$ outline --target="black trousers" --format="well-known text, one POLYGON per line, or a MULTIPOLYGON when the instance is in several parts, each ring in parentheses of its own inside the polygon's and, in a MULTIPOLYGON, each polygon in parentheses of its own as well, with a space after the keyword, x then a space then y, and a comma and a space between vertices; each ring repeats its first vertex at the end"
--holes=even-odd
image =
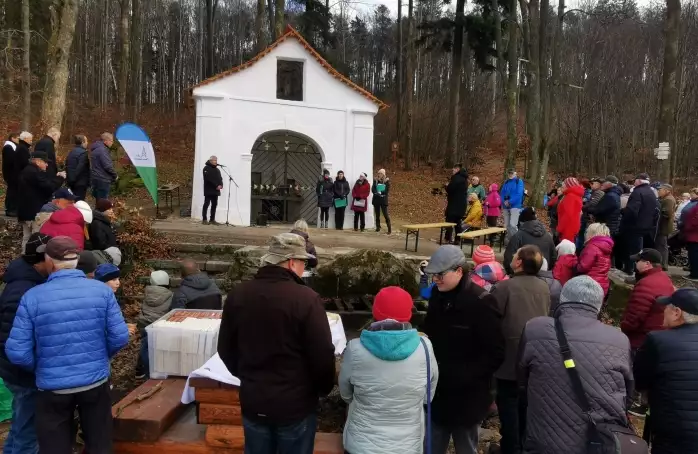
POLYGON ((343 230, 344 220, 345 213, 346 207, 343 207, 339 208, 335 207, 335 228, 338 230, 343 230))
POLYGON ((486 223, 488 227, 496 227, 497 225, 498 220, 498 216, 487 216, 486 219, 486 223))
POLYGON ((5 204, 5 209, 6 213, 16 213, 18 208, 18 197, 19 199, 18 190, 18 184, 13 182, 14 183, 7 183, 7 188, 5 204))
POLYGON ((360 224, 360 229, 363 231, 365 228, 365 212, 361 211, 362 212, 356 211, 354 213, 354 230, 359 229, 359 222, 360 224))
POLYGON ((374 204, 374 212, 376 231, 381 231, 380 214, 382 211, 385 222, 389 233, 391 233, 391 223, 390 218, 388 212, 388 207, 384 205, 376 206, 374 204))
POLYGON ((459 240, 457 236, 461 231, 461 226, 462 216, 446 216, 445 222, 450 222, 456 224, 455 228, 451 228, 447 228, 445 232, 445 239, 446 243, 451 242, 454 229, 455 229, 455 240, 459 240))
POLYGON ((86 391, 70 394, 56 394, 50 391, 39 391, 37 396, 36 409, 36 429, 40 452, 44 454, 72 454, 74 437, 74 414, 76 407, 78 413, 85 443, 86 452, 90 454, 112 454, 112 435, 113 427, 109 381, 97 387, 86 391))
POLYGON ((497 389, 496 402, 501 424, 500 431, 502 438, 500 442, 501 454, 518 454, 521 452, 523 437, 525 433, 525 420, 526 418, 525 407, 519 399, 519 391, 517 382, 513 381, 497 379, 497 389))
POLYGON ((202 218, 205 222, 207 219, 207 212, 210 203, 211 208, 210 217, 210 221, 215 221, 215 217, 218 200, 218 196, 205 196, 205 199, 202 212, 202 218))
POLYGON ((329 219, 329 207, 320 207, 321 213, 321 214, 320 218, 322 223, 328 223, 329 219))
POLYGON ((70 189, 75 196, 77 201, 78 200, 85 200, 87 194, 88 186, 70 186, 70 189))

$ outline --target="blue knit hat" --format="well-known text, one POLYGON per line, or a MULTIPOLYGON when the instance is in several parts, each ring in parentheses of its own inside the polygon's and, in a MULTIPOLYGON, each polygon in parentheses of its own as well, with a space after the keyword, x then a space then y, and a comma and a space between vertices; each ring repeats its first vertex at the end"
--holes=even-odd
POLYGON ((109 263, 98 265, 95 271, 95 279, 105 283, 109 281, 120 277, 120 269, 116 265, 109 263))

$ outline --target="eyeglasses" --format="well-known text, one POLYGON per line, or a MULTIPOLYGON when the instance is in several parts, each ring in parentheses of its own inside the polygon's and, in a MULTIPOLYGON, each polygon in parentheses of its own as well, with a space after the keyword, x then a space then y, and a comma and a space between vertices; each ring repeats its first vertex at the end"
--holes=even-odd
POLYGON ((445 275, 451 272, 457 271, 457 270, 462 267, 455 267, 439 273, 433 273, 432 275, 433 279, 442 280, 444 279, 445 275))

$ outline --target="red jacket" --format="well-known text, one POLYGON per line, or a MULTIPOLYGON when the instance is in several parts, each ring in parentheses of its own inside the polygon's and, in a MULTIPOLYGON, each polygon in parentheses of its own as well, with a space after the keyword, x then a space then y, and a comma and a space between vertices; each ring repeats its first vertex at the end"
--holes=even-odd
POLYGON ((682 232, 684 236, 685 242, 698 243, 698 205, 696 205, 686 214, 684 222, 682 228, 682 232))
POLYGON ((610 282, 608 276, 612 263, 611 259, 614 242, 610 237, 602 236, 597 236, 590 239, 585 245, 580 255, 577 267, 577 273, 587 275, 600 284, 604 291, 604 296, 608 293, 610 282))
POLYGON ((367 200, 371 192, 371 187, 367 180, 365 179, 363 185, 360 180, 357 180, 352 190, 352 202, 351 209, 356 212, 367 212, 368 202, 367 200), (356 206, 355 203, 357 199, 364 200, 365 202, 364 206, 356 206))
POLYGON ((566 255, 558 256, 553 269, 553 277, 560 282, 561 285, 563 285, 569 280, 575 276, 575 271, 578 261, 577 256, 573 254, 568 254, 566 255))
POLYGON ((566 239, 573 242, 581 227, 581 217, 583 202, 584 187, 580 185, 571 187, 566 189, 564 195, 557 208, 558 220, 557 231, 561 240, 566 239))
POLYGON ((628 336, 632 348, 640 348, 649 332, 663 329, 664 307, 656 302, 657 297, 671 295, 674 291, 673 283, 667 274, 658 266, 642 274, 632 290, 621 321, 621 330, 628 336))
POLYGON ((40 232, 53 237, 58 236, 67 236, 73 239, 77 244, 80 250, 84 249, 84 244, 85 240, 84 231, 85 224, 84 219, 80 211, 73 206, 53 212, 47 221, 41 227, 40 232))

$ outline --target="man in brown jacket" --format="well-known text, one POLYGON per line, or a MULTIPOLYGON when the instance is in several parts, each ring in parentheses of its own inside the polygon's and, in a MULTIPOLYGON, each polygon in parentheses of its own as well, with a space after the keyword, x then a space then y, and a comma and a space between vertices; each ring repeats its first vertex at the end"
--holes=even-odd
POLYGON ((658 228, 655 240, 655 249, 660 252, 662 259, 662 268, 666 271, 668 268, 668 237, 674 230, 674 220, 676 208, 676 200, 672 194, 673 189, 671 185, 667 184, 662 184, 658 190, 658 196, 660 204, 660 216, 658 228))
POLYGON ((491 292, 496 298, 499 312, 503 315, 502 330, 506 345, 504 362, 495 374, 497 381, 497 395, 496 399, 501 425, 501 454, 517 454, 521 448, 520 420, 516 368, 520 339, 526 323, 533 318, 548 315, 550 307, 550 292, 547 283, 536 276, 544 263, 540 249, 534 245, 527 245, 518 249, 512 260, 511 265, 514 275, 511 279, 498 282, 491 292))
POLYGON ((245 440, 245 453, 274 454, 281 452, 313 454, 316 428, 316 409, 319 397, 328 394, 334 386, 335 374, 334 348, 329 325, 322 301, 318 294, 304 284, 301 278, 308 260, 315 258, 306 252, 304 239, 297 234, 283 233, 272 237, 268 254, 262 258, 263 265, 253 280, 238 284, 227 297, 219 334, 218 353, 229 371, 241 380, 240 396, 245 440))

